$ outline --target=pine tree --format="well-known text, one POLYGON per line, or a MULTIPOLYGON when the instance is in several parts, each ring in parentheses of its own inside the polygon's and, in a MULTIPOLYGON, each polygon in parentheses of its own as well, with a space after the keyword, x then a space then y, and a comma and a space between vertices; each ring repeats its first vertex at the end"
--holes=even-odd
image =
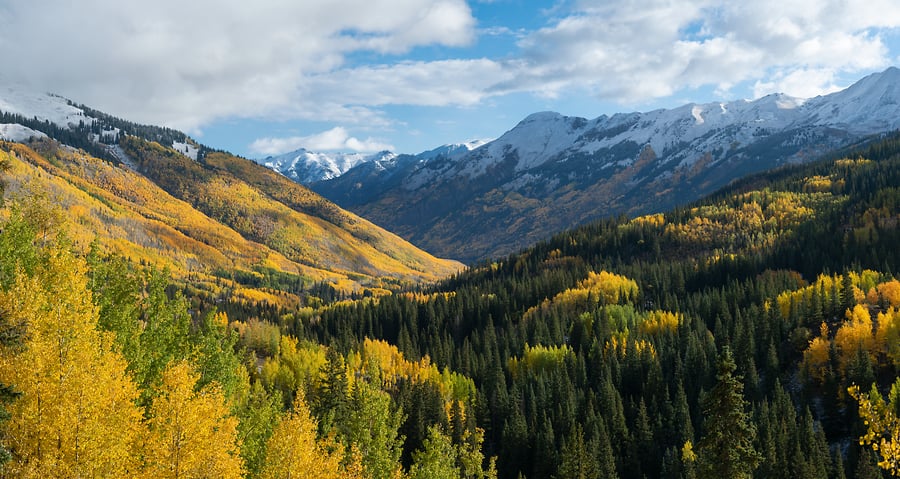
POLYGON ((717 384, 703 401, 704 423, 704 434, 698 444, 699 470, 699 478, 739 479, 750 477, 760 460, 760 456, 753 446, 756 430, 746 410, 747 404, 743 396, 743 386, 741 378, 735 375, 736 366, 730 349, 726 347, 720 356, 718 364, 717 384))
POLYGON ((401 412, 393 409, 389 395, 359 379, 355 384, 344 415, 335 418, 338 423, 338 429, 348 451, 355 445, 361 454, 363 465, 368 476, 374 479, 388 479, 394 476, 400 468, 400 456, 402 451, 403 437, 399 435, 398 430, 403 418, 401 412))
POLYGON ((580 425, 577 423, 574 429, 567 439, 561 453, 561 462, 558 470, 555 476, 558 479, 590 479, 599 477, 599 465, 597 460, 598 452, 591 450, 592 443, 585 443, 583 431, 580 425))
POLYGON ((346 367, 343 356, 333 348, 328 348, 326 352, 326 362, 321 371, 321 379, 319 390, 313 403, 313 411, 319 422, 320 435, 328 434, 336 424, 337 418, 342 417, 347 403, 348 383, 346 367))

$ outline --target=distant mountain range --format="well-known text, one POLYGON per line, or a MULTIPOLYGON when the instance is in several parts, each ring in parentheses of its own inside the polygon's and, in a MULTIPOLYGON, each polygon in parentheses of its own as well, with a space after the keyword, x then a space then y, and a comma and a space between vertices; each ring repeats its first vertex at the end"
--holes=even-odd
MULTIPOLYGON (((374 154, 330 152, 312 152, 302 148, 291 152, 265 158, 256 161, 284 175, 299 183, 306 185, 335 178, 358 166, 367 164, 380 165, 389 165, 398 155, 389 151, 382 151, 374 154)), ((485 144, 487 140, 475 140, 464 143, 443 145, 437 148, 414 155, 415 159, 422 162, 431 160, 440 156, 450 156, 465 153, 485 144)))
POLYGON ((893 68, 868 76, 843 91, 804 100, 777 93, 756 100, 687 105, 641 113, 621 113, 590 120, 547 112, 530 115, 501 137, 475 148, 445 148, 418 155, 379 154, 378 158, 358 164, 341 175, 310 185, 315 191, 439 256, 470 261, 507 254, 559 231, 602 217, 623 214, 636 215, 665 210, 703 196, 742 176, 786 164, 808 161, 822 154, 900 127, 900 69, 893 68))

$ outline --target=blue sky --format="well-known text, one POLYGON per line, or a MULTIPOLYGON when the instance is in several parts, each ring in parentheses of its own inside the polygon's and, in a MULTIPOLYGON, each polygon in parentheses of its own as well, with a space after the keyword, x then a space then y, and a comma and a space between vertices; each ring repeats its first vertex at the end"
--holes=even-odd
POLYGON ((900 64, 900 3, 895 0, 761 0, 750 2, 703 0, 586 0, 536 1, 514 0, 240 0, 164 0, 125 2, 114 0, 8 0, 0 3, 0 55, 4 60, 4 76, 135 121, 184 129, 205 144, 249 157, 262 157, 303 147, 319 151, 369 152, 386 149, 412 154, 444 144, 499 136, 531 112, 547 110, 591 118, 604 114, 674 107, 687 103, 755 98, 776 91, 806 98, 843 88, 867 74, 900 64))

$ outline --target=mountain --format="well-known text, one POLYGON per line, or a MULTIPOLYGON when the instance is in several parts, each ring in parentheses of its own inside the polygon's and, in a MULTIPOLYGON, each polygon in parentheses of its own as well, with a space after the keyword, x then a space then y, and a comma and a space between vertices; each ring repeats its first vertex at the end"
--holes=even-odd
POLYGON ((73 235, 85 246, 95 238, 103 250, 170 269, 179 279, 192 278, 192 284, 209 286, 226 278, 242 288, 264 288, 291 283, 293 295, 320 282, 342 292, 383 289, 438 278, 459 270, 460 263, 438 259, 366 220, 344 210, 306 188, 254 162, 205 147, 180 132, 164 128, 134 124, 70 102, 60 97, 7 88, 0 90, 0 139, 20 142, 0 141, 0 157, 13 167, 4 179, 12 196, 36 191, 72 218, 73 235))
MULTIPOLYGON (((267 167, 299 183, 306 185, 335 178, 358 166, 374 164, 376 169, 394 168, 393 160, 399 155, 389 151, 383 151, 373 154, 312 152, 302 148, 295 151, 276 156, 272 156, 256 161, 267 167)), ((484 140, 473 140, 465 143, 448 144, 414 155, 415 159, 424 162, 440 157, 459 156, 488 143, 484 140)))
POLYGON ((461 156, 490 142, 492 140, 471 140, 464 143, 447 144, 415 155, 419 160, 429 161, 441 157, 454 157, 461 156))
POLYGON ((312 186, 315 191, 438 255, 469 261, 507 254, 561 230, 599 218, 623 214, 636 215, 659 211, 699 198, 744 175, 787 164, 806 162, 827 152, 900 127, 900 69, 891 68, 881 73, 870 75, 845 90, 806 100, 775 93, 757 100, 685 105, 676 109, 606 115, 591 120, 548 112, 532 114, 499 138, 462 155, 439 155, 428 161, 395 161, 376 168, 362 164, 341 176, 312 186))
MULTIPOLYGON (((424 358, 473 378, 476 402, 475 423, 483 429, 485 455, 495 455, 498 478, 583 476, 632 478, 737 477, 736 467, 746 468, 745 477, 883 477, 875 464, 897 474, 897 465, 870 451, 899 446, 890 425, 872 426, 848 387, 883 395, 899 387, 900 282, 895 279, 900 263, 900 134, 895 133, 866 147, 846 151, 847 157, 788 167, 743 178, 710 196, 668 212, 632 218, 612 217, 557 234, 519 252, 484 263, 412 295, 395 295, 378 302, 324 313, 305 335, 354 342, 385 340, 407 357, 424 358), (739 435, 755 428, 744 449, 759 452, 758 461, 734 453, 739 435), (726 382, 734 393, 728 400, 720 395, 726 382)), ((434 413, 423 426, 402 428, 408 438, 424 438, 428 424, 446 420, 434 413)), ((877 409, 882 418, 900 404, 895 390, 877 409)))
POLYGON ((369 162, 389 159, 395 157, 393 153, 386 151, 368 155, 359 153, 321 153, 311 152, 304 149, 300 149, 295 151, 275 156, 268 157, 257 162, 282 174, 295 181, 304 185, 319 181, 331 179, 341 175, 350 169, 360 164, 369 162))

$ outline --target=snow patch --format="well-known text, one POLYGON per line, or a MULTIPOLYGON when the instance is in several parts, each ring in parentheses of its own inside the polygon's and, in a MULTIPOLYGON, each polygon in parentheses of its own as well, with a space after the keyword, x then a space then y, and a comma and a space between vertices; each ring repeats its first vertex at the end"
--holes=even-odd
POLYGON ((701 107, 694 105, 691 112, 696 124, 699 125, 703 124, 705 121, 703 117, 702 118, 702 113, 703 111, 701 107))
POLYGON ((18 124, 0 124, 0 139, 15 142, 23 142, 33 138, 43 138, 47 136, 46 134, 18 124))
POLYGON ((92 123, 93 119, 85 116, 83 111, 69 104, 67 100, 61 96, 45 93, 39 93, 31 92, 19 87, 11 86, 0 87, 0 111, 8 113, 21 115, 27 118, 32 118, 36 117, 41 120, 47 120, 61 127, 67 127, 71 124, 77 125, 79 122, 92 123))
POLYGON ((190 143, 184 142, 185 143, 174 141, 172 145, 172 148, 180 153, 193 160, 196 161, 198 156, 199 148, 190 143))

